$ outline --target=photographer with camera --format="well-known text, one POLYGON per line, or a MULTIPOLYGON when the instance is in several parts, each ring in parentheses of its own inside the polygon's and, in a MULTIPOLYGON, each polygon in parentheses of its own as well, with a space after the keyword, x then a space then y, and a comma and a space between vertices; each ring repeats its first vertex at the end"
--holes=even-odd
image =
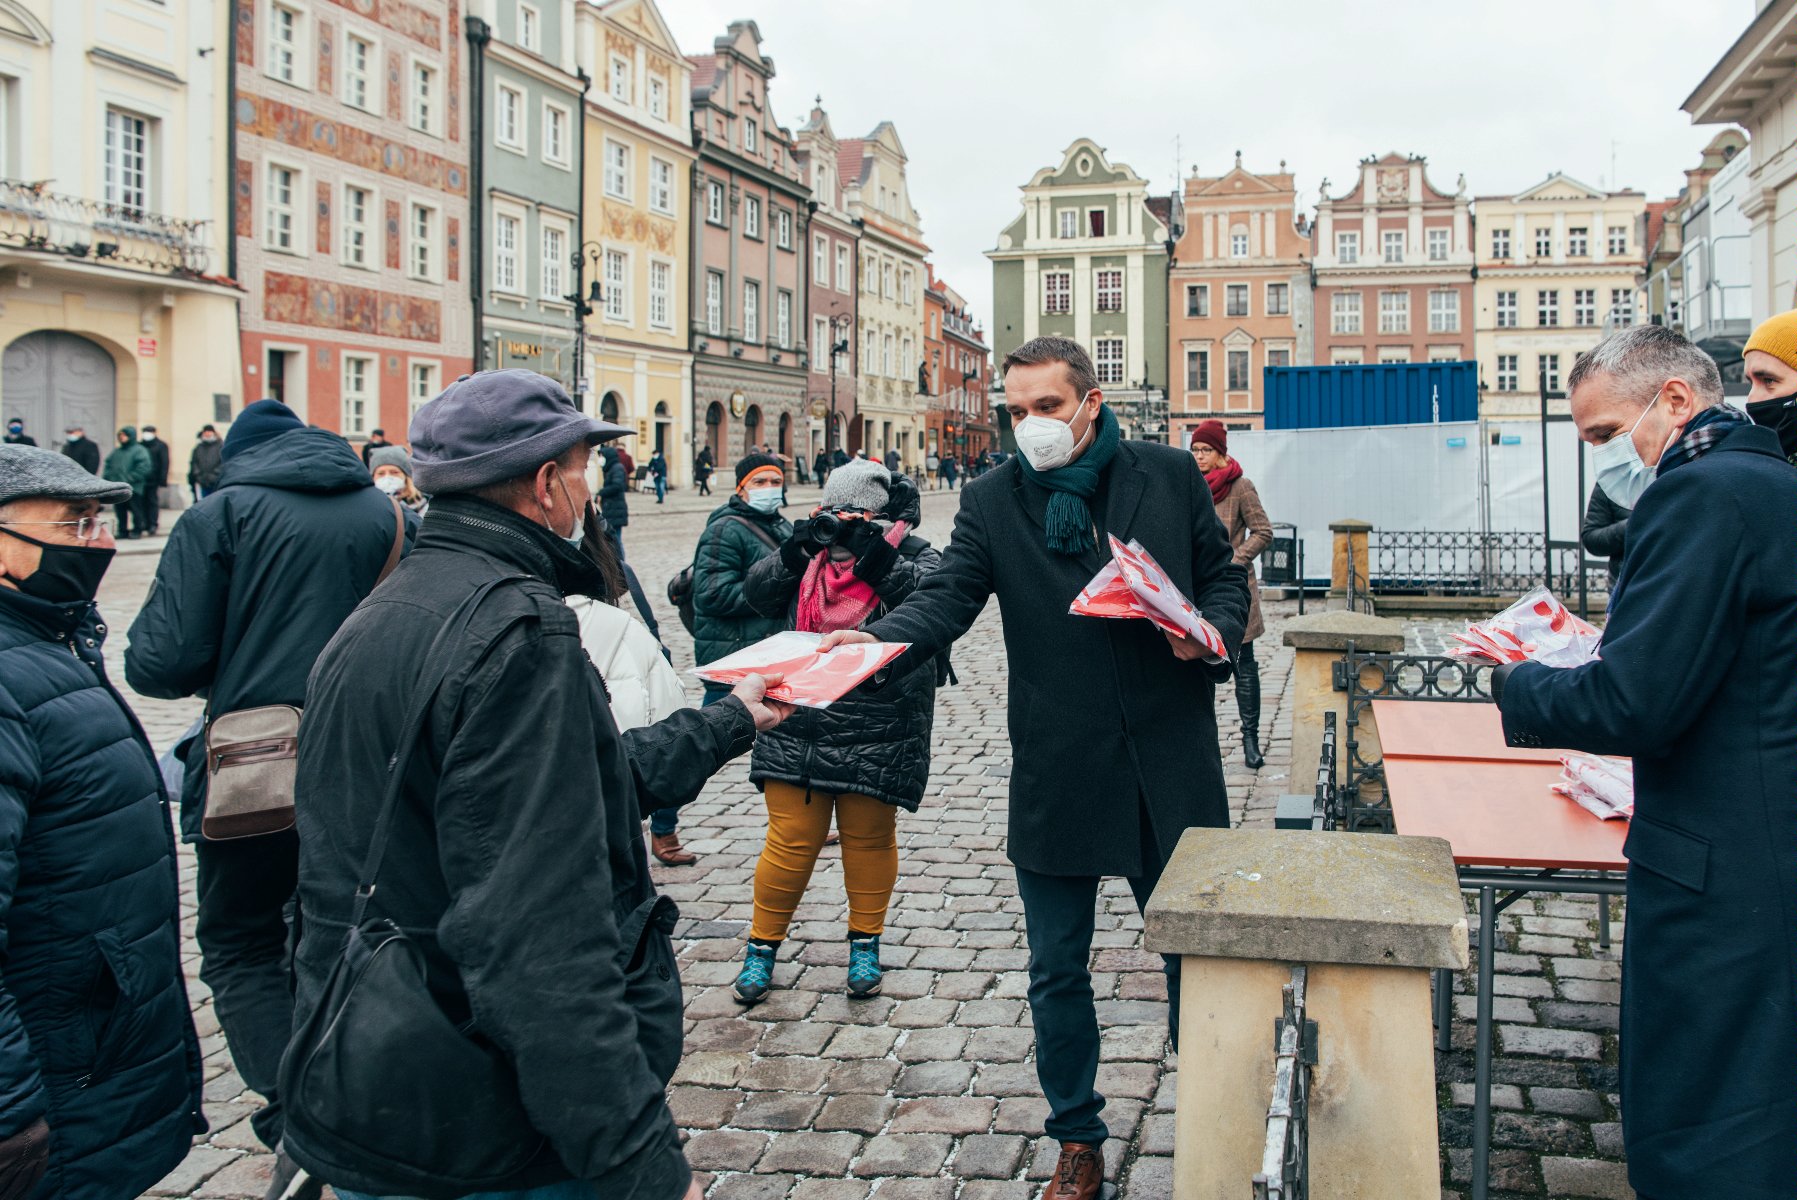
MULTIPOLYGON (((875 694, 854 693, 825 709, 798 708, 781 729, 762 735, 752 755, 750 778, 762 788, 769 818, 766 840, 755 871, 751 936, 734 990, 738 1002, 753 1006, 768 995, 777 951, 802 897, 834 816, 840 839, 849 912, 848 995, 871 997, 880 991, 879 943, 898 870, 896 810, 916 811, 927 786, 937 672, 919 669, 875 694)), ((821 634, 856 629, 903 601, 940 563, 940 552, 912 532, 922 519, 917 485, 877 463, 858 459, 831 472, 819 509, 796 525, 779 550, 751 567, 743 590, 748 603, 767 616, 783 618, 787 629, 821 634)))

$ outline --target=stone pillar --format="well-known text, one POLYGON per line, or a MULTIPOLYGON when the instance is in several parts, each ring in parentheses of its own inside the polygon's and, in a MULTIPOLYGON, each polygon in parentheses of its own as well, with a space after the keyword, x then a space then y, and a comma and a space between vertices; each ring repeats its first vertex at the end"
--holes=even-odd
MULTIPOLYGON (((1346 693, 1333 689, 1333 665, 1342 659, 1349 641, 1360 651, 1387 654, 1401 653, 1406 646, 1402 625, 1397 621, 1356 612, 1336 611, 1308 614, 1284 623, 1283 643, 1295 649, 1295 666, 1289 701, 1292 708, 1292 742, 1291 777, 1297 787, 1312 785, 1320 752, 1325 711, 1337 711, 1339 783, 1346 779, 1346 693)), ((1362 760, 1373 761, 1377 754, 1376 733, 1370 721, 1359 727, 1362 760)))
POLYGON ((1438 839, 1284 830, 1191 829, 1184 835, 1145 912, 1147 950, 1183 956, 1173 1197, 1177 1200, 1240 1200, 1260 1167, 1274 1070, 1274 1027, 1281 1015, 1281 989, 1295 964, 1308 966, 1307 1018, 1317 1023, 1317 1063, 1311 1076, 1308 1151, 1311 1196, 1410 1199, 1439 1195, 1437 1105, 1432 1031, 1431 970, 1468 965, 1468 923, 1448 842, 1438 839))
POLYGON ((1345 519, 1330 523, 1333 546, 1331 595, 1340 597, 1346 594, 1348 585, 1349 551, 1351 546, 1354 567, 1360 581, 1358 590, 1364 593, 1369 591, 1369 535, 1372 527, 1369 522, 1356 519, 1345 519))

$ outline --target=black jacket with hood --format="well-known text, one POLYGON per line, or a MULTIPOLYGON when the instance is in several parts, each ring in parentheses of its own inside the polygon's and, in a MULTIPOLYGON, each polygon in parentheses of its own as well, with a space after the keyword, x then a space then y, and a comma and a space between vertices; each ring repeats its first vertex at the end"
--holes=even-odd
MULTIPOLYGON (((378 488, 352 448, 333 432, 299 427, 245 449, 225 462, 217 491, 184 512, 170 531, 151 590, 130 631, 124 666, 129 684, 143 695, 167 699, 203 694, 210 715, 273 704, 304 705, 307 676, 323 647, 373 586, 391 551, 395 530, 394 505, 378 488)), ((195 738, 183 756, 188 768, 182 796, 182 830, 189 841, 198 838, 206 791, 203 739, 195 738)), ((408 536, 418 518, 407 515, 408 536)))

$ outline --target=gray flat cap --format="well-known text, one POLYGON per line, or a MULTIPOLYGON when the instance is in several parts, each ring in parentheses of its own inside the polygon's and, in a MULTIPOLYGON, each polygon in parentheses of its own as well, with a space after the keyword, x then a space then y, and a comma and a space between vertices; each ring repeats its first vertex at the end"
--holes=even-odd
POLYGON ((13 444, 0 445, 0 504, 27 498, 46 498, 74 501, 96 500, 110 504, 123 503, 131 498, 133 488, 127 483, 104 480, 90 473, 69 457, 42 448, 13 444))
POLYGON ((428 494, 468 492, 529 473, 583 441, 594 443, 632 431, 582 414, 557 382, 536 372, 516 368, 481 372, 461 377, 416 412, 409 429, 416 487, 428 494))

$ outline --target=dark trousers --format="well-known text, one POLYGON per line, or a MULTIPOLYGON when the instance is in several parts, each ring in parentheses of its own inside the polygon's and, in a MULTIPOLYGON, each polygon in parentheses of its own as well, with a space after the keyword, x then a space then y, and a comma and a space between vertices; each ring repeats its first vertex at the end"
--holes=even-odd
POLYGON ((145 528, 142 512, 138 497, 134 495, 131 499, 114 505, 115 513, 115 536, 121 538, 144 532, 145 528))
POLYGON ((276 1090, 279 1066, 291 1034, 294 1005, 291 964, 291 939, 286 910, 297 888, 298 834, 290 831, 226 842, 196 843, 198 907, 196 934, 202 954, 201 979, 211 989, 216 1013, 238 1072, 246 1085, 266 1098, 267 1106, 250 1117, 254 1132, 271 1149, 281 1137, 283 1116, 276 1090))
MULTIPOLYGON (((1090 959, 1100 878, 1043 875, 1018 866, 1016 873, 1024 910, 1029 953, 1029 1006, 1036 1039, 1036 1060, 1039 1083, 1050 1110, 1044 1132, 1058 1141, 1102 1145, 1109 1132, 1100 1115, 1106 1100, 1094 1089, 1100 1053, 1100 1035, 1090 977, 1090 959)), ((1141 812, 1143 874, 1127 879, 1139 910, 1146 905, 1165 864, 1155 842, 1147 813, 1141 812)), ((1169 1030, 1177 1049, 1180 974, 1178 957, 1163 956, 1169 1001, 1169 1030)))
POLYGON ((160 498, 161 487, 152 485, 146 489, 145 494, 137 498, 141 506, 140 513, 143 529, 152 534, 156 533, 159 528, 160 498))

